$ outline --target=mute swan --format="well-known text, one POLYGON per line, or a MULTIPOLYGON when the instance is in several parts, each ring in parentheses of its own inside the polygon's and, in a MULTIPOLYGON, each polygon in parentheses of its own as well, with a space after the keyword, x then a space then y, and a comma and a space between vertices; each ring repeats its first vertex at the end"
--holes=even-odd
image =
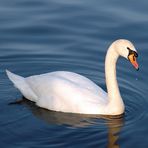
POLYGON ((106 82, 108 94, 93 82, 87 78, 78 74, 71 72, 64 71, 60 71, 52 72, 44 74, 32 76, 25 78, 12 73, 10 71, 6 70, 8 76, 10 80, 14 83, 15 87, 19 89, 23 96, 30 100, 35 102, 40 107, 55 111, 75 113, 86 114, 114 115, 119 115, 123 113, 125 108, 123 101, 120 94, 116 77, 116 63, 119 56, 124 57, 130 61, 134 67, 138 70, 138 64, 136 60, 138 56, 136 49, 130 41, 124 39, 120 39, 113 42, 108 49, 105 60, 105 72, 106 82))

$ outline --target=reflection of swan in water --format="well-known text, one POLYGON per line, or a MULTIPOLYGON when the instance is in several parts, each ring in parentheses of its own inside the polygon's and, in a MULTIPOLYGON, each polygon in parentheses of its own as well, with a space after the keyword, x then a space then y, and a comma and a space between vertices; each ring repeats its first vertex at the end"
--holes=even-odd
POLYGON ((120 131, 123 125, 123 117, 119 118, 113 119, 109 122, 107 122, 108 126, 108 148, 120 148, 120 146, 118 144, 118 140, 120 131))
MULTIPOLYGON (((107 147, 110 148, 119 148, 119 145, 116 143, 118 143, 119 133, 123 125, 123 115, 117 116, 109 116, 89 115, 81 114, 65 113, 52 111, 41 108, 36 106, 35 103, 34 103, 23 98, 23 99, 21 102, 21 104, 25 105, 37 118, 42 120, 49 124, 60 125, 65 125, 75 127, 82 127, 91 126, 96 123, 98 124, 97 120, 98 121, 101 118, 106 120, 103 120, 103 124, 107 125, 108 129, 108 142, 107 147)), ((102 125, 102 121, 100 124, 101 124, 100 126, 102 125)))

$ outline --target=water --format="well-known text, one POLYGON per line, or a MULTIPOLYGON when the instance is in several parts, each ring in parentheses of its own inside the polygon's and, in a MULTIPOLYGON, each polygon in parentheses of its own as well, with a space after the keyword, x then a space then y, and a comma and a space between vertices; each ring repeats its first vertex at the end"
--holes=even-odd
POLYGON ((148 143, 147 139, 148 135, 148 98, 147 78, 148 72, 147 66, 148 46, 147 40, 148 36, 147 32, 148 20, 147 18, 148 12, 147 6, 148 2, 144 0, 134 2, 133 0, 125 1, 90 0, 77 0, 73 1, 65 0, 21 0, 23 1, 15 0, 11 1, 5 0, 1 0, 0 3, 0 77, 0 92, 1 96, 0 103, 0 144, 2 148, 27 148, 64 147, 96 147, 103 148, 107 147, 136 148, 148 148, 148 143), (127 60, 121 58, 118 62, 117 70, 118 72, 118 81, 123 99, 126 107, 125 114, 123 117, 115 119, 103 118, 92 116, 87 116, 72 114, 59 113, 45 110, 37 107, 31 102, 25 100, 19 104, 8 105, 11 101, 22 98, 21 94, 16 90, 6 76, 5 68, 23 76, 29 76, 35 74, 39 74, 59 70, 64 70, 76 72, 85 76, 92 80, 106 90, 104 74, 104 59, 106 51, 110 43, 119 38, 125 38, 134 42, 138 50, 139 54, 138 60, 140 67, 140 71, 136 72, 127 60))

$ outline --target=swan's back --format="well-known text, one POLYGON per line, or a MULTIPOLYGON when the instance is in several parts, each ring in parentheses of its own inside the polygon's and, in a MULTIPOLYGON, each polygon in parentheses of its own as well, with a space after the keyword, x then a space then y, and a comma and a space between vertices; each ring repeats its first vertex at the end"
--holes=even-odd
MULTIPOLYGON (((70 72, 60 71, 56 71, 58 72, 53 72, 45 74, 32 76, 25 78, 25 82, 24 86, 26 90, 26 85, 28 85, 28 89, 34 94, 35 94, 34 98, 29 99, 33 101, 38 105, 38 106, 52 110, 65 112, 86 113, 97 113, 107 102, 107 94, 103 90, 90 80, 87 78, 78 74, 70 72)), ((22 92, 22 94, 26 97, 24 94, 29 91, 25 92, 21 90, 17 84, 17 88, 22 92)), ((13 81, 14 84, 19 82, 17 82, 13 81)))

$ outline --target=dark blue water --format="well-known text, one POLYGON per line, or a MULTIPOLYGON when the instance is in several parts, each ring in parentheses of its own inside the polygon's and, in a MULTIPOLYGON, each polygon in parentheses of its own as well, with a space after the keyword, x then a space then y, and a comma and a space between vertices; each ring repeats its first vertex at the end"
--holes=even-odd
POLYGON ((110 1, 104 0, 45 0, 1 0, 0 3, 0 147, 5 148, 45 148, 50 147, 55 148, 59 147, 64 148, 68 147, 73 148, 77 147, 84 148, 90 147, 97 148, 95 147, 103 148, 107 147, 112 148, 116 147, 125 148, 148 148, 148 143, 147 139, 148 135, 148 79, 148 70, 147 66, 148 62, 148 41, 148 3, 146 0, 136 1, 131 0, 127 1, 120 1, 114 0, 110 1), (118 63, 117 69, 118 79, 122 97, 126 107, 125 114, 122 118, 113 119, 94 117, 72 114, 68 114, 49 111, 37 107, 31 102, 25 100, 19 104, 9 105, 9 103, 21 98, 21 94, 13 86, 6 76, 5 68, 23 76, 27 76, 59 70, 64 70, 76 72, 85 76, 92 80, 106 90, 104 71, 104 60, 107 49, 111 42, 119 38, 125 38, 131 40, 135 45, 139 53, 138 61, 140 66, 140 71, 136 72, 127 60, 121 58, 118 63))

